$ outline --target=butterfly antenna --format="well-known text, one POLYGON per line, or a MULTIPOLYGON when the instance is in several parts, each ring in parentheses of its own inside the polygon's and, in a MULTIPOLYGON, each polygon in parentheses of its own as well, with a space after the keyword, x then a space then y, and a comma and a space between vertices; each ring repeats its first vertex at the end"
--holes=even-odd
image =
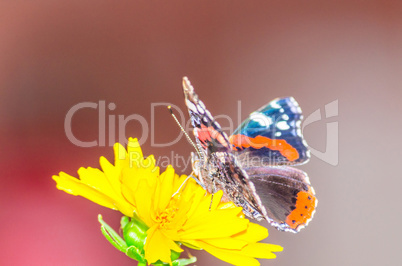
POLYGON ((194 147, 198 155, 201 156, 201 155, 197 146, 189 136, 182 126, 173 112, 173 111, 170 105, 167 107, 171 114, 171 115, 176 122, 179 127, 186 137, 186 138, 190 144, 194 147))

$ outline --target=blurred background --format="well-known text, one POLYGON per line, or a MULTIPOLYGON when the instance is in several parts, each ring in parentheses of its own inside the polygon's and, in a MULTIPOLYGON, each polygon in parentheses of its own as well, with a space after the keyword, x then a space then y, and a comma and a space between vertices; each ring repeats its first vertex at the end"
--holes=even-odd
MULTIPOLYGON (((308 172, 320 202, 315 217, 308 227, 298 234, 283 233, 269 227, 268 242, 283 245, 284 251, 274 260, 260 261, 264 265, 397 265, 400 257, 401 221, 400 188, 402 184, 399 163, 402 128, 400 116, 402 109, 402 1, 394 1, 106 1, 44 1, 0 1, 0 167, 1 171, 0 200, 0 237, 0 265, 133 265, 137 264, 112 247, 100 233, 97 215, 101 212, 106 221, 117 229, 121 214, 57 190, 51 176, 62 171, 75 175, 80 166, 97 167, 100 155, 113 161, 113 152, 109 142, 108 118, 138 114, 149 122, 148 132, 142 140, 144 153, 160 157, 175 154, 188 157, 193 148, 183 139, 167 147, 152 146, 151 129, 156 143, 165 143, 174 140, 181 132, 164 106, 152 107, 153 103, 175 104, 185 112, 181 84, 182 76, 188 76, 211 113, 233 117, 235 123, 275 97, 294 96, 302 107, 305 117, 320 109, 323 119, 305 127, 304 134, 311 147, 322 152, 326 150, 327 123, 339 123, 338 163, 334 166, 314 156, 302 169, 308 172), (67 138, 64 127, 66 114, 74 106, 83 102, 101 103, 114 103, 114 110, 106 109, 105 145, 84 148, 76 146, 67 138), (338 116, 325 118, 325 105, 338 99, 338 116)), ((72 133, 81 141, 99 141, 98 110, 88 108, 77 111, 72 120, 72 133)), ((116 133, 140 138, 144 132, 139 121, 128 121, 124 131, 116 133)), ((191 252, 199 258, 197 265, 228 265, 204 252, 191 252)), ((178 172, 189 174, 191 169, 181 165, 175 165, 178 172)))

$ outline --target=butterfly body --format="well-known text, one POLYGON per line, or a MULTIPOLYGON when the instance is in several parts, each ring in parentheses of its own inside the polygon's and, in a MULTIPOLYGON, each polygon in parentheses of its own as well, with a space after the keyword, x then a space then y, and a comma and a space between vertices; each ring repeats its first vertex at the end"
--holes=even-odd
POLYGON ((306 143, 301 134, 300 125, 302 117, 300 107, 292 97, 276 99, 258 110, 252 113, 230 137, 226 135, 194 91, 188 79, 184 77, 183 84, 186 104, 190 115, 198 148, 198 154, 193 154, 193 170, 209 192, 214 193, 219 190, 223 190, 223 200, 230 201, 243 208, 243 212, 249 217, 259 220, 266 219, 270 224, 283 231, 296 232, 308 224, 314 213, 317 202, 314 191, 309 182, 307 174, 300 170, 287 166, 302 164, 309 160, 309 152, 306 143))
POLYGON ((258 198, 254 198, 255 191, 252 183, 250 183, 244 170, 239 167, 235 161, 234 155, 226 152, 216 152, 209 156, 205 160, 201 159, 193 152, 193 161, 198 161, 195 167, 197 175, 209 193, 214 193, 219 190, 225 191, 221 201, 232 201, 235 205, 243 208, 243 212, 248 216, 258 220, 264 219, 265 210, 259 207, 261 203, 258 198))

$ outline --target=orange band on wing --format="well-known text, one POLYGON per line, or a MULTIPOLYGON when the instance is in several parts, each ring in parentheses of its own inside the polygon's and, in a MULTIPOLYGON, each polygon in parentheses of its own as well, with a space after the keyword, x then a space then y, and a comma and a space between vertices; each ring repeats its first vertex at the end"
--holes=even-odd
POLYGON ((296 229, 300 226, 305 226, 309 221, 313 217, 316 206, 317 201, 311 188, 310 187, 309 191, 301 191, 297 194, 296 199, 295 209, 286 217, 286 222, 292 229, 296 229))
POLYGON ((265 147, 274 150, 278 151, 285 157, 290 161, 298 160, 299 156, 298 151, 284 140, 280 139, 271 139, 267 137, 262 136, 258 136, 254 138, 251 138, 241 134, 236 135, 232 135, 229 140, 232 145, 234 150, 237 148, 242 148, 240 149, 252 147, 258 149, 265 147))
POLYGON ((229 146, 228 145, 227 142, 221 133, 216 130, 211 126, 207 127, 205 125, 201 124, 200 128, 194 128, 194 133, 196 137, 200 140, 204 148, 208 148, 207 147, 206 143, 212 142, 212 138, 218 142, 225 147, 229 146))

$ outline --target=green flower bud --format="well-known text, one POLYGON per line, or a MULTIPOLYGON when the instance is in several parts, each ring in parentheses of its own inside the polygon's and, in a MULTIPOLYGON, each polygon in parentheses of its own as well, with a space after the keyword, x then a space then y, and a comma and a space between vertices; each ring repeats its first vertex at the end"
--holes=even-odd
MULTIPOLYGON (((113 230, 108 224, 104 222, 101 215, 99 215, 98 219, 101 224, 101 229, 103 234, 109 242, 119 250, 124 253, 131 258, 137 260, 140 266, 147 265, 145 258, 145 253, 144 248, 147 236, 147 230, 150 228, 135 215, 131 218, 123 216, 121 220, 121 226, 123 233, 124 240, 121 238, 118 233, 113 230)), ((181 253, 171 250, 171 254, 172 266, 183 266, 188 265, 196 261, 196 257, 191 257, 188 259, 179 259, 181 253)), ((152 265, 159 266, 167 266, 170 264, 159 261, 152 265)))
POLYGON ((122 226, 123 234, 124 239, 128 247, 129 246, 134 246, 138 249, 143 251, 144 249, 145 244, 147 235, 147 231, 149 228, 146 224, 139 219, 132 218, 128 223, 126 218, 129 218, 127 217, 123 217, 121 222, 122 226))

